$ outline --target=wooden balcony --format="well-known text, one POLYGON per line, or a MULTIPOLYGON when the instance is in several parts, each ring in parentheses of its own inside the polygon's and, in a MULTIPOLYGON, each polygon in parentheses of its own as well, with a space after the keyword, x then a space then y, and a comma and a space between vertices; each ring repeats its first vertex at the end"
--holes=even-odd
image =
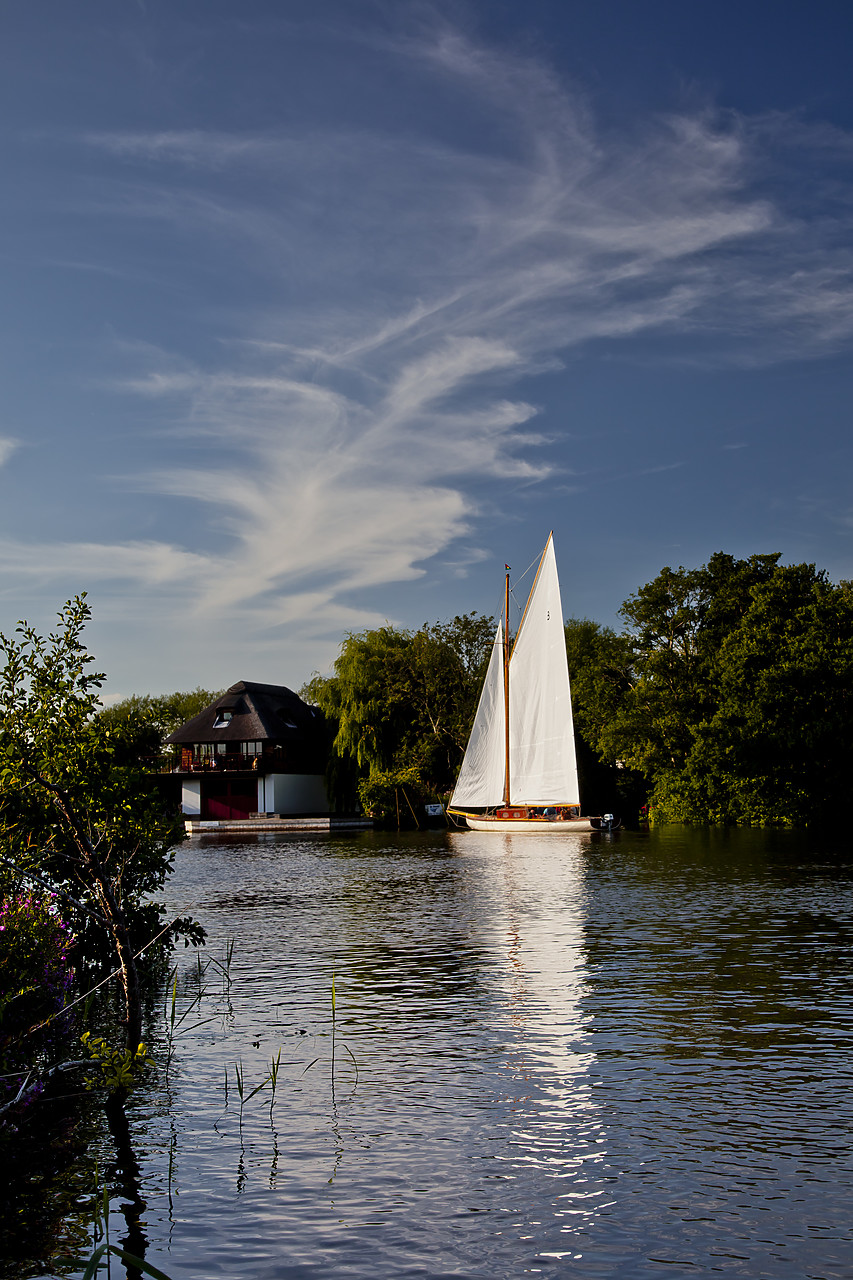
POLYGON ((284 753, 279 748, 256 755, 251 755, 234 752, 213 756, 208 755, 198 756, 183 752, 176 771, 182 774, 214 774, 244 772, 256 775, 276 771, 284 766, 284 753))

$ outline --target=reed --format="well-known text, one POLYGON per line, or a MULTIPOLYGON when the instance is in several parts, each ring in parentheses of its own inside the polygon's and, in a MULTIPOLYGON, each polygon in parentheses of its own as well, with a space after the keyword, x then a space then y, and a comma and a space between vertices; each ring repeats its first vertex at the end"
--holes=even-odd
POLYGON ((336 1042, 336 1002, 335 979, 335 972, 333 967, 332 973, 331 996, 332 1029, 331 1046, 331 1085, 332 1095, 334 1095, 335 1058, 336 1042))
POLYGON ((169 1076, 174 1050, 174 1043, 176 1016, 177 986, 177 965, 172 972, 173 979, 169 1014, 167 1024, 167 1050, 164 1071, 165 1081, 168 1088, 169 1076))
POLYGON ((240 1104, 239 1111, 239 1127, 242 1135, 243 1112, 244 1104, 244 1077, 243 1073, 242 1062, 235 1064, 234 1070, 235 1072, 236 1085, 240 1104))
POLYGON ((273 1113, 276 1097, 276 1092, 281 1056, 281 1047, 279 1047, 278 1052, 275 1058, 271 1058, 270 1065, 270 1070, 268 1078, 271 1088, 271 1094, 269 1110, 271 1128, 273 1121, 273 1113))
MULTIPOLYGON (((178 988, 179 971, 177 964, 170 970, 164 1005, 166 1052, 164 1075, 167 1088, 175 1054, 175 1042, 178 1034, 187 1034, 215 1020, 220 1015, 215 1013, 197 1020, 189 1025, 186 1021, 195 1010, 201 1010, 202 1003, 211 991, 204 981, 211 969, 222 977, 222 995, 228 997, 233 979, 231 973, 235 943, 235 939, 229 939, 226 944, 224 956, 221 960, 212 956, 203 961, 197 952, 195 959, 195 967, 190 969, 187 981, 195 980, 196 990, 183 1011, 179 1013, 178 988)), ((226 1084, 226 1107, 227 1103, 227 1088, 226 1084)))
POLYGON ((167 989, 167 995, 164 1007, 164 1018, 166 1026, 166 1059, 164 1069, 165 1082, 168 1087, 170 1072, 174 1057, 176 1036, 180 1033, 188 1033, 214 1020, 217 1015, 212 1015, 200 1019, 191 1025, 185 1026, 186 1021, 195 1009, 199 1009, 204 998, 208 994, 207 989, 201 986, 205 971, 199 964, 196 974, 199 984, 198 989, 182 1013, 178 1014, 178 969, 177 965, 170 971, 171 987, 167 989))
MULTIPOLYGON (((332 1020, 331 1043, 331 1065, 330 1069, 332 1098, 334 1099, 336 1059, 336 993, 335 972, 333 968, 331 987, 331 1010, 332 1020)), ((352 1052, 346 1043, 342 1040, 342 1047, 352 1061, 355 1071, 355 1084, 353 1090, 358 1086, 359 1075, 357 1062, 352 1052)))
MULTIPOLYGON (((277 1080, 281 1051, 279 1050, 278 1059, 272 1061, 271 1070, 250 1092, 246 1092, 245 1074, 242 1062, 236 1063, 234 1068, 237 1090, 240 1104, 239 1119, 239 1126, 242 1134, 243 1112, 244 1106, 271 1083, 277 1080)), ((271 1115, 275 1094, 275 1084, 273 1084, 273 1096, 271 1104, 271 1115)), ((226 1076, 226 1107, 227 1105, 227 1074, 226 1076)))
MULTIPOLYGON (((235 938, 227 939, 223 961, 211 956, 207 959, 204 966, 204 973, 210 967, 220 974, 223 983, 222 994, 227 995, 230 991, 233 980, 231 974, 232 965, 235 943, 235 938)), ((197 954, 197 961, 201 967, 201 959, 197 954)))

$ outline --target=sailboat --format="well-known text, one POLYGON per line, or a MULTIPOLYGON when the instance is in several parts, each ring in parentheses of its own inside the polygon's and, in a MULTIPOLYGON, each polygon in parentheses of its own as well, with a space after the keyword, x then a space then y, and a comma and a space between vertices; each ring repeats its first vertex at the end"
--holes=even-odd
POLYGON ((472 730, 448 812, 463 818, 473 830, 552 835, 612 828, 616 823, 612 815, 596 818, 581 817, 569 678, 563 618, 553 538, 549 534, 513 645, 509 636, 509 570, 507 566, 504 616, 498 623, 490 659, 472 730))

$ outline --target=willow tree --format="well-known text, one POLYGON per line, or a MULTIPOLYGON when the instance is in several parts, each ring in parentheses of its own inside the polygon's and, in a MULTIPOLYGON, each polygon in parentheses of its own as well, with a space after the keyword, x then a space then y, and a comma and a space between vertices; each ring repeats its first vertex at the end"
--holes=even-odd
POLYGON ((348 785, 372 796, 379 784, 393 791, 395 781, 420 795, 447 793, 455 781, 473 718, 494 631, 493 619, 473 613, 411 631, 387 626, 346 636, 331 677, 316 676, 301 691, 303 698, 321 708, 335 728, 330 781, 338 795, 348 785))

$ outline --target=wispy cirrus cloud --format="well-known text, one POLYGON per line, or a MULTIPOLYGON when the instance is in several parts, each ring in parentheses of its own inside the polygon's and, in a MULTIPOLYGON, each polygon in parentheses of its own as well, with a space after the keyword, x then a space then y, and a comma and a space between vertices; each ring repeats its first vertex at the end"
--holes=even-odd
POLYGON ((75 577, 86 582, 109 580, 135 582, 141 585, 161 588, 170 585, 184 586, 189 577, 207 572, 211 566, 207 558, 161 542, 129 542, 118 545, 67 541, 48 544, 26 543, 12 539, 0 539, 0 562, 5 573, 46 580, 75 577))
MULTIPOLYGON (((639 335, 676 342, 683 358, 756 362, 832 351, 853 335, 853 260, 837 230, 786 207, 781 186, 759 181, 782 146, 785 123, 700 112, 638 123, 628 136, 598 129, 586 102, 538 62, 483 48, 444 27, 390 41, 387 56, 405 60, 440 93, 449 83, 467 104, 469 140, 488 118, 488 143, 450 146, 439 129, 214 131, 88 132, 79 143, 114 166, 89 194, 91 214, 157 225, 210 271, 227 269, 265 281, 255 300, 222 311, 223 341, 194 356, 153 347, 138 353, 112 387, 147 402, 169 403, 172 438, 197 443, 192 463, 155 465, 126 484, 211 509, 227 551, 159 544, 0 550, 5 565, 61 574, 71 555, 97 577, 123 576, 144 586, 182 584, 189 610, 224 627, 286 627, 294 642, 377 616, 353 603, 353 593, 413 579, 428 561, 473 532, 484 483, 534 483, 566 470, 553 430, 535 430, 536 407, 511 390, 582 344, 625 341, 639 335)), ((807 130, 799 128, 792 145, 805 150, 807 130)))

